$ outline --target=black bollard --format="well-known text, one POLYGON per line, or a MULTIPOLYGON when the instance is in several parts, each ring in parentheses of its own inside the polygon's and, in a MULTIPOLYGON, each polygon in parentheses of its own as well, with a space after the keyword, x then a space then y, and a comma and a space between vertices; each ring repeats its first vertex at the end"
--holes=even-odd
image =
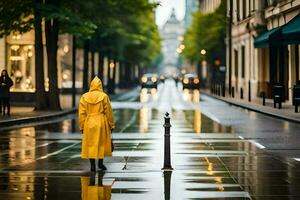
POLYGON ((170 121, 170 117, 168 112, 167 111, 164 118, 165 120, 165 124, 163 125, 165 129, 164 140, 164 168, 163 166, 162 170, 173 170, 172 166, 171 165, 171 154, 170 137, 170 130, 171 126, 170 121))
POLYGON ((164 173, 164 199, 166 200, 170 200, 171 188, 171 179, 172 171, 166 171, 162 172, 164 173))
POLYGON ((251 82, 249 79, 248 86, 248 101, 251 102, 251 82))
POLYGON ((240 88, 240 99, 243 99, 243 88, 240 88))
POLYGON ((232 86, 231 90, 232 98, 236 97, 235 96, 234 86, 233 88, 232 86))
POLYGON ((265 92, 262 92, 263 107, 264 106, 266 105, 265 99, 267 97, 265 96, 265 92))

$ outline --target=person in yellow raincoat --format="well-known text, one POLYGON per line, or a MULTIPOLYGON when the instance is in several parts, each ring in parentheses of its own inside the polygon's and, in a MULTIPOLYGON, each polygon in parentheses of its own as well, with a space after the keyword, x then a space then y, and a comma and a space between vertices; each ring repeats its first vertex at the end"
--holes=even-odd
POLYGON ((91 171, 96 171, 95 159, 99 159, 98 164, 99 169, 106 170, 106 168, 103 163, 103 158, 112 156, 111 135, 111 130, 115 128, 113 113, 112 109, 108 95, 104 93, 101 80, 96 76, 91 82, 89 91, 81 96, 79 105, 78 114, 79 128, 83 134, 82 143, 82 151, 81 155, 83 159, 90 159, 91 167, 91 171))

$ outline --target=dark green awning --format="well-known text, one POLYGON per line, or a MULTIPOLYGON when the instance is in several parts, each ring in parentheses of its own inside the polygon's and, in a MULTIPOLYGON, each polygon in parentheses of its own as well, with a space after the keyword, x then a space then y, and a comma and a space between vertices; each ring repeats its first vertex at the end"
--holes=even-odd
POLYGON ((300 14, 299 14, 295 17, 282 28, 282 36, 283 34, 285 44, 300 44, 300 14))
POLYGON ((254 46, 256 48, 265 48, 269 46, 271 41, 271 37, 276 34, 280 32, 280 28, 275 28, 273 29, 263 33, 256 38, 255 37, 254 46))

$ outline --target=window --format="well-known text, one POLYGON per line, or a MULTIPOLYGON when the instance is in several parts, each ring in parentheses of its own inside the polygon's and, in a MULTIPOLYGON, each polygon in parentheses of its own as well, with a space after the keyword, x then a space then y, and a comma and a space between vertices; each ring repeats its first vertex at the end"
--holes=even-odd
POLYGON ((238 50, 234 50, 234 59, 235 73, 235 77, 238 78, 238 50))
POLYGON ((242 78, 245 78, 245 46, 242 46, 241 51, 242 56, 241 54, 242 58, 241 56, 241 63, 242 61, 241 66, 241 74, 242 78))
POLYGON ((34 84, 35 84, 34 76, 35 78, 34 69, 34 49, 33 45, 8 44, 7 47, 7 57, 8 55, 7 70, 10 77, 11 75, 12 81, 13 79, 14 84, 12 88, 13 91, 19 91, 34 92, 35 88, 34 84))
POLYGON ((240 0, 236 0, 236 9, 237 21, 240 21, 240 0))
POLYGON ((246 10, 247 7, 246 0, 242 0, 242 19, 245 19, 247 15, 246 13, 247 9, 246 10))

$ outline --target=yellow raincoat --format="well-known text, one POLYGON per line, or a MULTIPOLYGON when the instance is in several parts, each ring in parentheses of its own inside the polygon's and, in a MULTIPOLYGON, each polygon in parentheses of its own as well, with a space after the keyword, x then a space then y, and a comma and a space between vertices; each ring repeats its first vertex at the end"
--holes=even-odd
POLYGON ((90 177, 81 177, 81 194, 82 200, 110 200, 111 198, 111 186, 107 186, 103 185, 102 186, 94 185, 90 185, 90 177))
POLYGON ((115 128, 114 122, 113 113, 108 95, 104 93, 101 80, 97 76, 91 82, 89 91, 81 96, 79 106, 78 113, 79 127, 82 132, 83 130, 82 149, 82 158, 87 159, 103 159, 104 157, 108 157, 112 155, 111 138, 111 129, 115 128))

